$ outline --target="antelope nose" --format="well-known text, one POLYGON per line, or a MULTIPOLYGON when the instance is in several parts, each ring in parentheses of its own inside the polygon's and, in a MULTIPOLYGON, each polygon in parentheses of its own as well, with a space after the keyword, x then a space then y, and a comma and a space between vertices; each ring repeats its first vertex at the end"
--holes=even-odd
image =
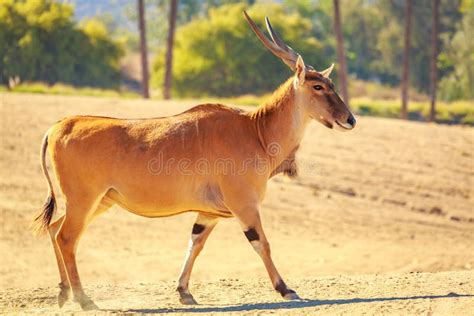
POLYGON ((351 125, 353 127, 355 126, 356 122, 355 118, 351 115, 347 120, 347 123, 351 125))

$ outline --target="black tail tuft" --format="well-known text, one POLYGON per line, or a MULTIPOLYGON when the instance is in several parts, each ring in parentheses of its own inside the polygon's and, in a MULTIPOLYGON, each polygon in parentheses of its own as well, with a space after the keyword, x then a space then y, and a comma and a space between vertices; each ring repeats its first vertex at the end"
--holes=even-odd
POLYGON ((56 208, 56 202, 54 194, 50 193, 47 198, 42 207, 40 211, 40 214, 34 219, 35 226, 34 230, 38 235, 46 233, 51 221, 56 208))

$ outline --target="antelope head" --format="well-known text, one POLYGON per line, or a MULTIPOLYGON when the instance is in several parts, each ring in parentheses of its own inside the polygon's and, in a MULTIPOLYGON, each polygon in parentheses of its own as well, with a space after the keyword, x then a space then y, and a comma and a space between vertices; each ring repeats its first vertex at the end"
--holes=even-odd
POLYGON ((316 71, 311 65, 305 65, 302 57, 290 47, 283 42, 275 32, 268 18, 265 18, 266 24, 270 39, 264 35, 244 10, 244 14, 250 26, 265 47, 282 60, 294 73, 293 85, 295 92, 295 101, 298 106, 302 106, 310 117, 318 121, 329 128, 337 127, 340 130, 350 130, 354 128, 356 121, 352 113, 336 91, 333 83, 329 77, 333 69, 334 64, 322 71, 316 71))

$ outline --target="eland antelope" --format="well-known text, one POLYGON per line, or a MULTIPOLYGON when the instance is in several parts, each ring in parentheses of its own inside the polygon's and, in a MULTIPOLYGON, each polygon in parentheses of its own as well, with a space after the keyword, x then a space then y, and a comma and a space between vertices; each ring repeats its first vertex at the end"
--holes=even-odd
POLYGON ((76 248, 80 237, 91 220, 116 204, 135 214, 147 217, 162 217, 188 212, 198 212, 191 236, 190 244, 179 279, 177 290, 182 304, 196 304, 188 286, 193 265, 211 232, 221 218, 236 218, 249 242, 261 258, 274 288, 284 299, 299 299, 298 295, 286 285, 272 261, 269 245, 260 221, 259 206, 264 198, 268 179, 278 173, 295 174, 294 157, 308 123, 313 118, 329 128, 352 130, 355 125, 354 116, 336 92, 334 85, 329 77, 334 65, 320 72, 303 62, 303 58, 280 39, 266 18, 266 25, 271 38, 267 38, 244 11, 249 25, 263 44, 293 70, 295 74, 279 87, 268 101, 254 110, 245 111, 218 104, 201 104, 175 116, 135 120, 90 116, 68 117, 54 124, 45 134, 41 148, 41 165, 49 187, 48 196, 36 220, 40 231, 49 232, 55 252, 60 275, 58 303, 61 308, 71 294, 84 310, 97 308, 94 302, 84 293, 76 264, 76 248), (66 213, 51 223, 56 207, 55 193, 46 165, 47 151, 65 202, 66 213))

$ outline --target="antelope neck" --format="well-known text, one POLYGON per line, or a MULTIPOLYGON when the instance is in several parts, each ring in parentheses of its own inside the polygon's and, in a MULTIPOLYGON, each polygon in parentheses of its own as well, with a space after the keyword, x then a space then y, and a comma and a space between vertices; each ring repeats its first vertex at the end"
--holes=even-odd
POLYGON ((293 76, 277 89, 269 100, 250 114, 252 118, 258 135, 259 141, 271 162, 277 165, 279 164, 298 147, 309 119, 302 105, 298 100, 298 96, 293 85, 293 76))

